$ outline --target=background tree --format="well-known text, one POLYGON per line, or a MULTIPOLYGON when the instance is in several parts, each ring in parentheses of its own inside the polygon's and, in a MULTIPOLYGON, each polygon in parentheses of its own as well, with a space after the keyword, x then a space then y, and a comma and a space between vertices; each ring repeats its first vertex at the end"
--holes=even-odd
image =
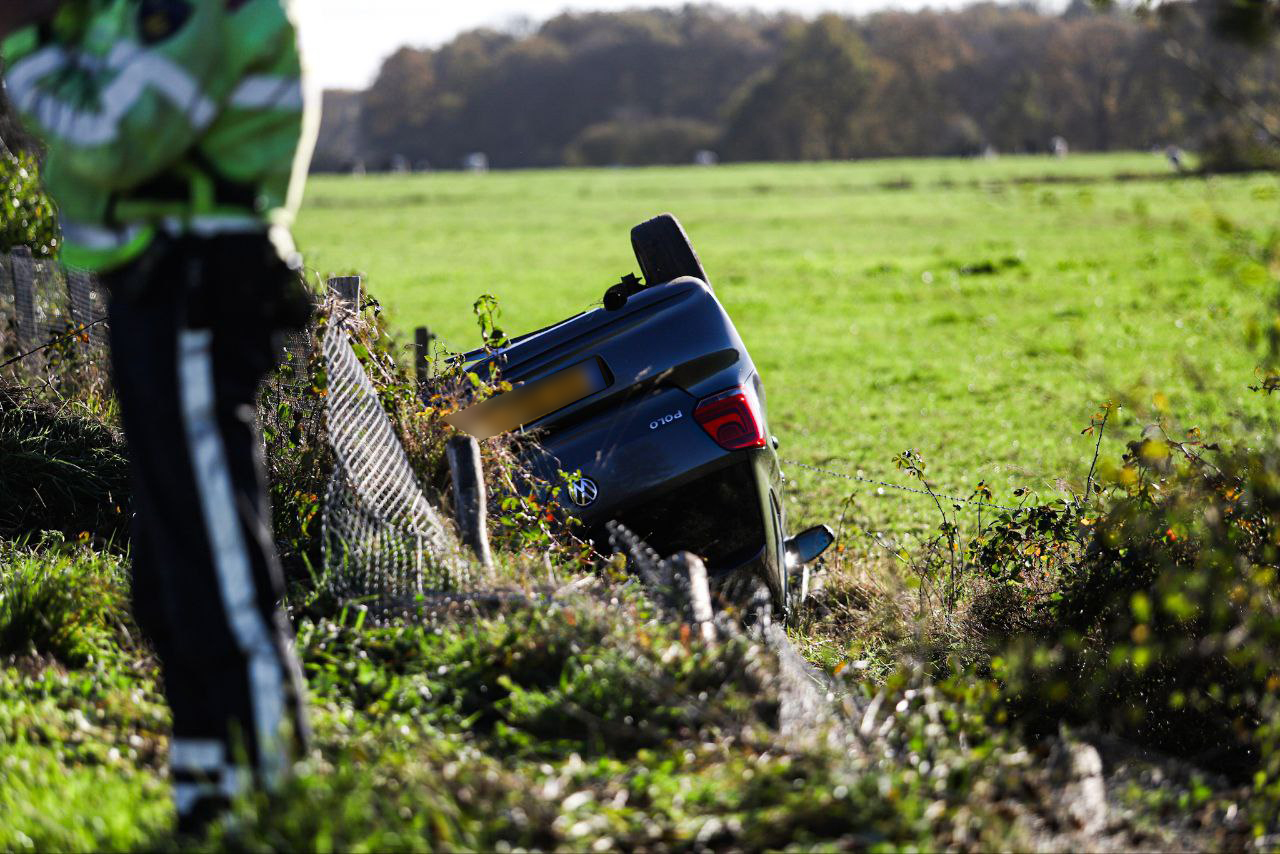
POLYGON ((859 152, 856 117, 877 81, 877 72, 863 40, 850 21, 828 13, 798 31, 789 42, 777 64, 749 86, 728 113, 725 141, 725 154, 736 159, 785 160, 806 160, 850 157, 859 152))
POLYGON ((1000 151, 1046 151, 1055 135, 1065 137, 1073 151, 1177 146, 1205 151, 1214 169, 1262 166, 1280 145, 1280 58, 1267 14, 1234 10, 1235 0, 1196 0, 1110 10, 1077 0, 1058 14, 1028 6, 982 3, 948 11, 887 11, 856 19, 832 15, 808 21, 794 16, 739 13, 711 6, 567 15, 507 32, 476 29, 436 49, 403 48, 388 58, 373 86, 355 103, 334 95, 321 146, 320 168, 345 168, 359 160, 377 169, 395 162, 455 169, 469 152, 484 151, 495 167, 686 162, 701 148, 716 148, 725 159, 812 159, 874 156, 971 155, 991 146, 1000 151))

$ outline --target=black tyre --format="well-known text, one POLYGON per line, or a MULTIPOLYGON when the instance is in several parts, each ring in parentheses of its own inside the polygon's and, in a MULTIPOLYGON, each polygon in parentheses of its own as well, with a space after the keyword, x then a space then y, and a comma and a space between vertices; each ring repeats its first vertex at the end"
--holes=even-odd
POLYGON ((665 213, 634 227, 631 232, 632 245, 647 286, 663 284, 684 276, 691 276, 710 284, 699 258, 679 220, 673 214, 665 213))

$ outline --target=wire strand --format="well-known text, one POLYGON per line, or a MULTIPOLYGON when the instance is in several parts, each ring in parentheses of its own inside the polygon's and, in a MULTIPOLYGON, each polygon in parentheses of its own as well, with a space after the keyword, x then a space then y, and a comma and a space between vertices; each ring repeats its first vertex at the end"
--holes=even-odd
POLYGON ((790 459, 783 459, 780 461, 787 465, 792 465, 831 477, 861 482, 916 494, 979 506, 1011 511, 1016 511, 1022 508, 1001 505, 969 498, 962 498, 941 493, 901 485, 865 477, 860 475, 838 472, 790 459))
POLYGON ((107 321, 107 317, 102 317, 74 330, 47 342, 27 352, 15 356, 0 364, 1 369, 37 354, 65 340, 82 335, 94 327, 107 321))

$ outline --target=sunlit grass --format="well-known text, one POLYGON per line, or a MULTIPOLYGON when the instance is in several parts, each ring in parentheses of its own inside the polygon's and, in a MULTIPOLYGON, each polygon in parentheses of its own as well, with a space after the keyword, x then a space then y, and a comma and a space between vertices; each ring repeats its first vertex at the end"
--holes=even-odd
MULTIPOLYGON (((1132 403, 1113 421, 1104 451, 1114 456, 1152 414, 1152 397, 1159 391, 1182 422, 1212 437, 1269 411, 1269 401, 1247 390, 1258 358, 1244 342, 1246 326, 1262 317, 1269 294, 1266 273, 1243 268, 1215 224, 1221 216, 1262 233, 1271 227, 1278 197, 1276 176, 1177 179, 1157 154, 784 165, 322 178, 313 182, 300 220, 299 239, 317 270, 361 270, 398 329, 427 324, 457 349, 479 343, 470 304, 484 291, 500 296, 506 332, 527 331, 593 305, 619 275, 636 269, 628 239, 629 226, 662 210, 682 218, 765 379, 773 425, 785 456, 895 481, 891 457, 909 446, 920 450, 939 489, 967 496, 979 479, 995 487, 998 502, 1021 484, 1054 493, 1061 479, 1082 482, 1093 446, 1079 434, 1099 400, 1122 397, 1132 403)), ((934 523, 930 500, 859 485, 853 515, 858 526, 902 532, 934 523)), ((833 520, 850 484, 791 468, 793 523, 833 520)))
MULTIPOLYGON (((508 333, 533 328, 590 305, 616 276, 634 268, 626 232, 634 222, 665 208, 681 215, 764 374, 783 455, 902 482, 892 455, 916 446, 939 488, 967 495, 979 478, 992 483, 1001 502, 1016 482, 1055 491, 1058 476, 1080 485, 1095 437, 1079 435, 1101 397, 1123 397, 1128 405, 1107 429, 1107 459, 1160 407, 1206 434, 1250 442, 1242 419, 1267 416, 1269 399, 1247 391, 1257 356, 1245 342, 1245 328, 1265 315, 1271 274, 1231 241, 1270 232, 1277 197, 1275 177, 1168 180, 1165 162, 1149 154, 987 162, 937 161, 316 180, 299 230, 316 268, 363 271, 401 331, 425 322, 459 348, 477 341, 470 303, 483 291, 502 297, 508 333)), ((1067 848, 1072 837, 1046 836, 1064 792, 1049 774, 1045 742, 1024 741, 982 670, 985 623, 947 613, 921 614, 911 572, 884 549, 877 561, 837 549, 825 588, 790 629, 797 648, 825 672, 865 747, 782 736, 776 663, 770 650, 741 639, 709 648, 623 576, 606 574, 543 608, 472 612, 381 626, 298 608, 298 646, 308 677, 316 746, 283 795, 237 803, 236 822, 202 844, 251 850, 548 849, 882 847, 1067 848), (956 671, 921 669, 931 650, 956 671)), ((152 849, 174 847, 165 768, 167 723, 156 665, 127 619, 122 558, 47 538, 27 546, 0 545, 0 850, 152 849)), ((1128 759, 1115 780, 1143 779, 1117 847, 1238 847, 1248 790, 1128 759), (1204 832, 1183 840, 1184 819, 1204 832)), ((930 521, 931 499, 862 487, 842 515, 845 486, 791 468, 794 522, 844 519, 844 531, 881 530, 889 543, 930 521)))

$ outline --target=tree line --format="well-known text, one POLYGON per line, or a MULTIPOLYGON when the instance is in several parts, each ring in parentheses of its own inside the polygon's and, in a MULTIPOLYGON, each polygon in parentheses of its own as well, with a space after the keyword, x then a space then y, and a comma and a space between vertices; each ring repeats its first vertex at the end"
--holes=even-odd
POLYGON ((1060 14, 1030 6, 983 3, 952 11, 886 11, 862 17, 771 15, 706 6, 560 15, 522 32, 469 31, 436 49, 402 48, 386 59, 373 85, 365 92, 330 92, 317 168, 457 168, 472 152, 483 152, 496 167, 673 163, 690 162, 702 151, 726 160, 789 160, 1046 151, 1057 136, 1075 151, 1175 146, 1224 152, 1236 161, 1272 157, 1279 134, 1280 65, 1270 32, 1247 43, 1221 37, 1221 12, 1232 0, 1203 0, 1123 12, 1078 0, 1060 14))
MULTIPOLYGON (((1274 0, 1155 0, 1134 10, 1099 7, 1100 0, 1075 0, 1064 12, 1050 14, 1034 6, 983 3, 948 11, 886 11, 856 18, 739 12, 711 5, 604 13, 566 13, 518 31, 471 30, 434 49, 403 47, 387 58, 369 90, 325 92, 325 115, 315 165, 319 169, 457 168, 478 151, 495 167, 685 163, 697 158, 729 160, 794 160, 1047 151, 1058 137, 1074 151, 1178 146, 1200 151, 1220 169, 1280 164, 1280 57, 1276 34, 1280 5, 1274 0)), ((16 148, 24 143, 0 97, 0 137, 16 148)))

